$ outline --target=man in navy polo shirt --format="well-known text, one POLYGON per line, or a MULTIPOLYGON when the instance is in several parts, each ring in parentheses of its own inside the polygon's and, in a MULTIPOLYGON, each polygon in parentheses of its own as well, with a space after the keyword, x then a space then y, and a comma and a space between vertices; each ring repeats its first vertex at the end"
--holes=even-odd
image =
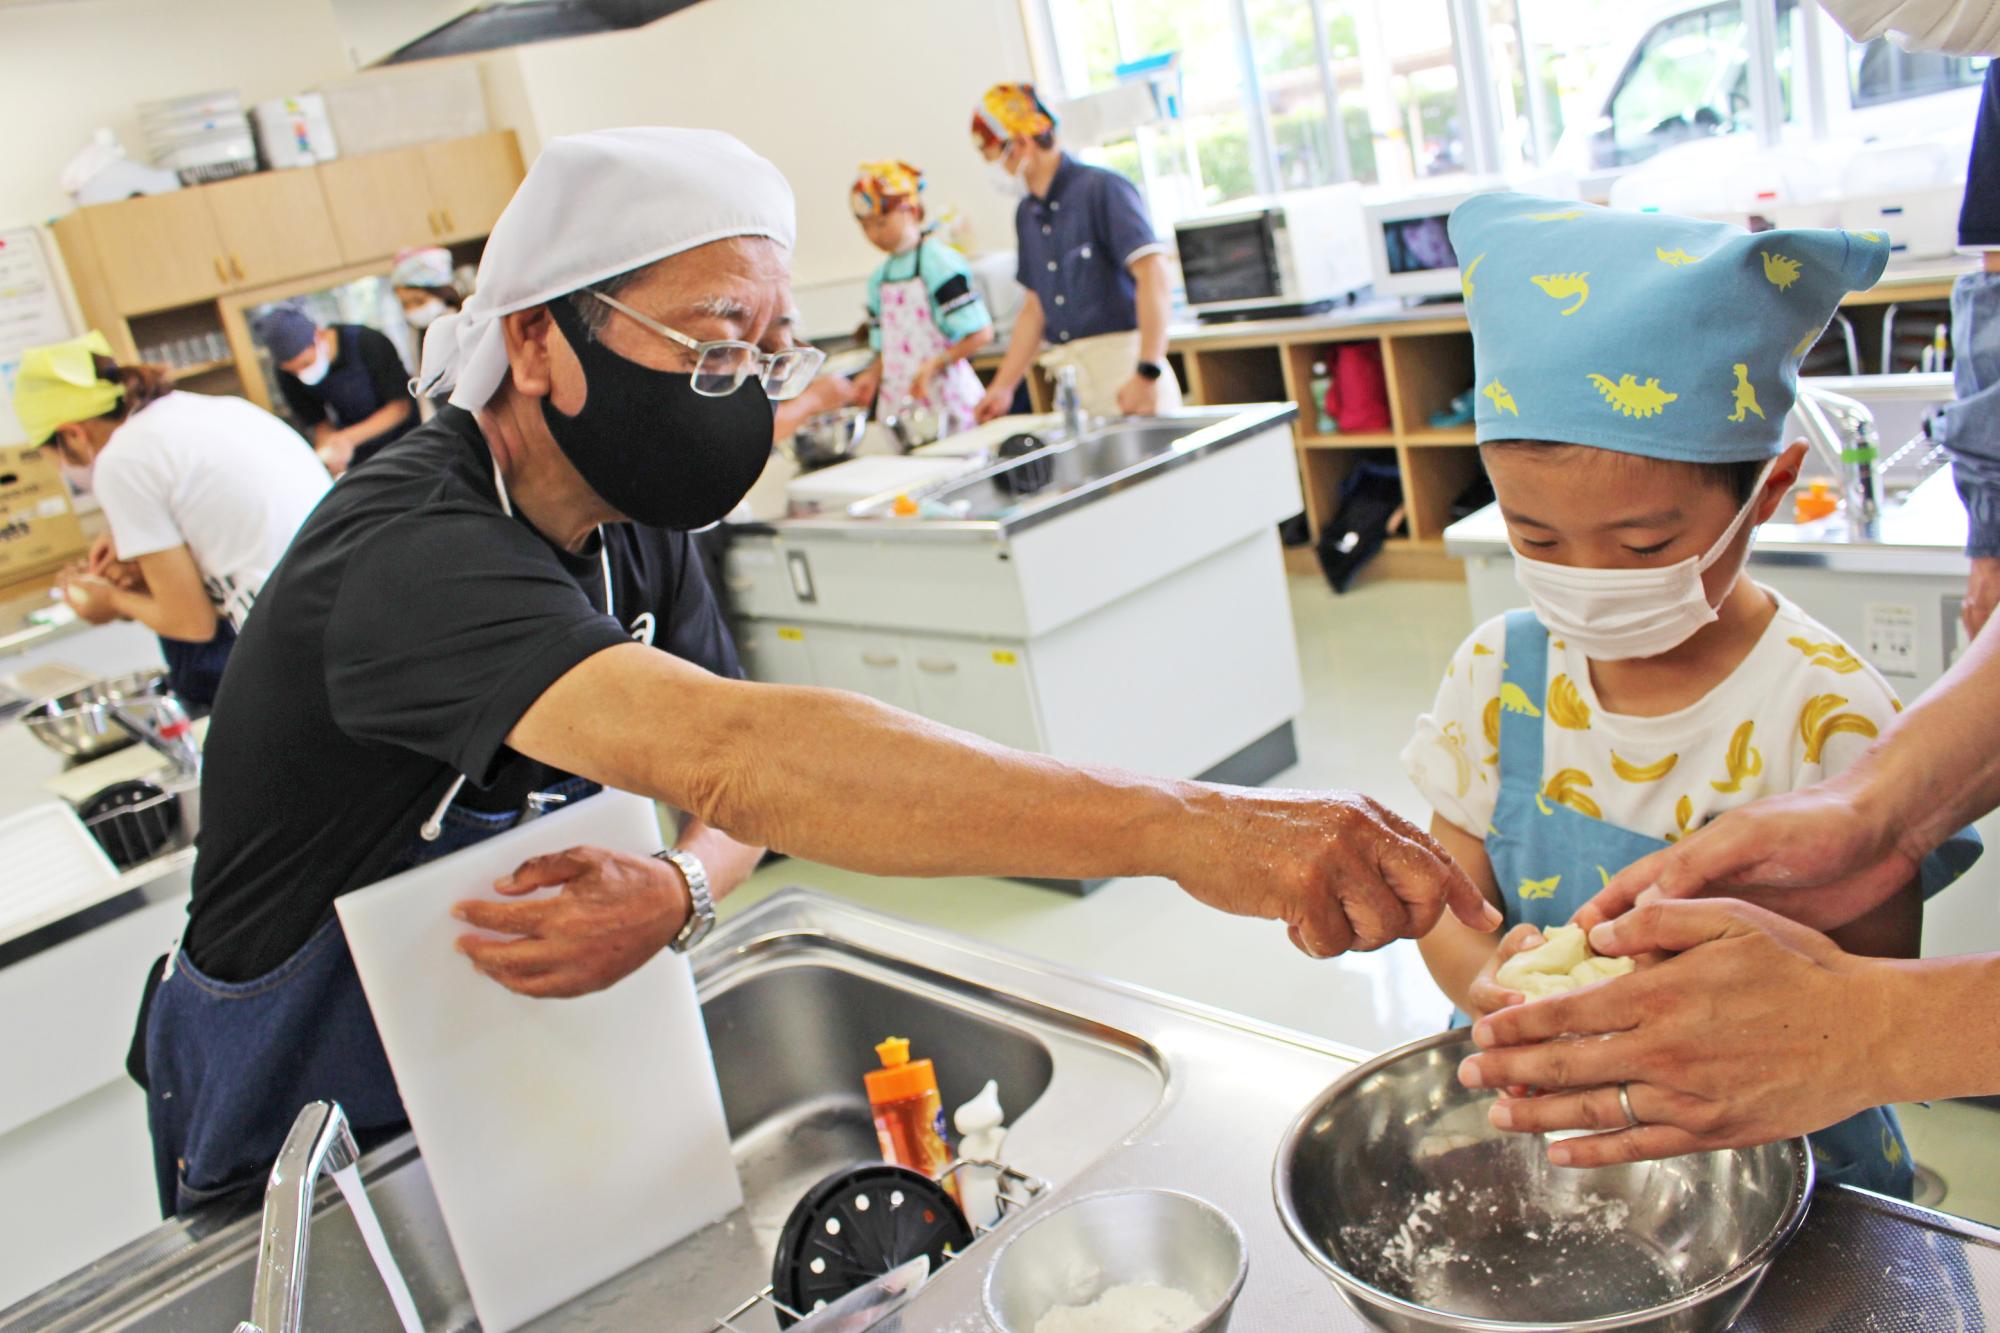
POLYGON ((1171 305, 1167 247, 1156 238, 1136 188, 1121 175, 1074 160, 1056 144, 1056 121, 1028 84, 999 84, 988 91, 974 111, 973 137, 1001 191, 1020 199, 1016 214, 1019 282, 1029 291, 1015 323, 1005 358, 975 412, 981 423, 1007 413, 1030 365, 1037 360, 1051 374, 1063 365, 1075 365, 1084 408, 1094 416, 1152 415, 1179 407, 1180 389, 1165 358, 1171 305))

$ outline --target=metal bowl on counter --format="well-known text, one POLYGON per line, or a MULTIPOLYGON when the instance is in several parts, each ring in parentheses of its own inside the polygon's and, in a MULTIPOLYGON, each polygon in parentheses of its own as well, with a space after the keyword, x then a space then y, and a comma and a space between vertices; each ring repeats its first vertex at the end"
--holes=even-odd
POLYGON ((1668 1330, 1690 1333, 1727 1329, 1747 1305, 1772 1261, 1804 1221, 1815 1176, 1805 1140, 1588 1170, 1556 1167, 1547 1161, 1545 1137, 1495 1130, 1487 1117, 1492 1095, 1461 1087, 1456 1067, 1474 1049, 1467 1031, 1457 1030, 1414 1042, 1359 1066, 1312 1101, 1282 1140, 1273 1170, 1277 1209, 1292 1238, 1364 1319, 1393 1333, 1415 1330, 1668 1330))
POLYGON ((1061 1206, 1026 1224, 997 1254, 985 1282, 986 1314, 1005 1333, 1034 1333, 1051 1312, 1087 1306, 1114 1289, 1133 1286, 1168 1288, 1191 1297, 1202 1313, 1179 1333, 1222 1333, 1248 1273, 1247 1247, 1241 1231, 1224 1212, 1197 1196, 1165 1189, 1128 1189, 1089 1195, 1061 1206))
POLYGON ((20 716, 24 725, 45 746, 70 760, 88 760, 127 746, 139 739, 112 716, 107 704, 154 697, 166 692, 166 671, 155 668, 105 678, 34 704, 20 716))
POLYGON ((845 407, 813 416, 800 426, 791 440, 790 449, 793 459, 800 467, 809 469, 826 466, 852 457, 865 431, 868 419, 865 409, 858 407, 845 407))

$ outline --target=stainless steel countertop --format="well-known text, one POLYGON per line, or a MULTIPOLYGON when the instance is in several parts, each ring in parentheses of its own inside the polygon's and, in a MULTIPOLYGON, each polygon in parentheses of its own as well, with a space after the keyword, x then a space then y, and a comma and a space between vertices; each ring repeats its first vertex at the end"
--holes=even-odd
MULTIPOLYGON (((1803 525, 1773 522, 1760 526, 1749 559, 1750 566, 1815 568, 1847 573, 1938 575, 1962 580, 1970 570, 1964 551, 1968 523, 1948 468, 1939 470, 1911 491, 1904 502, 1884 511, 1880 541, 1848 541, 1840 517, 1803 525)), ((1498 504, 1492 504, 1448 527, 1444 535, 1446 553, 1462 558, 1507 556, 1511 550, 1498 504)))
MULTIPOLYGON (((1366 1328, 1287 1238, 1272 1201, 1273 1158, 1281 1136, 1313 1095, 1353 1066, 1361 1053, 1172 997, 1101 979, 793 889, 727 922, 694 958, 705 1006, 761 972, 813 964, 860 971, 1026 1031, 1086 1033, 1159 1071, 1158 1103, 1093 1157, 1077 1150, 1102 1136, 1106 1114, 1074 1105, 1073 1142, 1044 1124, 1009 1141, 1009 1161, 1055 1182, 1047 1195, 949 1264, 879 1333, 986 1333, 981 1292, 1000 1240, 1040 1214, 1083 1194, 1134 1185, 1185 1189, 1230 1213, 1246 1234, 1251 1267, 1233 1322, 1247 1332, 1366 1328)), ((1779 1260, 1739 1330, 1980 1328, 2000 1298, 2000 1231, 1834 1186, 1820 1191, 1801 1236, 1779 1260)), ((0 1331, 118 1326, 122 1315, 231 1269, 242 1283, 256 1244, 256 1219, 170 1223, 0 1316, 0 1331)), ((709 1329, 716 1289, 739 1279, 713 1269, 719 1255, 745 1249, 739 1224, 727 1221, 632 1269, 537 1322, 537 1329, 709 1329)), ((393 1197, 398 1172, 408 1190, 414 1149, 406 1136, 363 1159, 372 1196, 393 1197)), ((400 1253, 417 1253, 425 1281, 436 1283, 450 1250, 390 1225, 400 1253)), ((446 1300, 463 1312, 461 1289, 419 1292, 419 1304, 446 1300)), ((767 1258, 752 1245, 741 1257, 749 1282, 767 1258)), ((348 1327, 381 1327, 387 1312, 365 1316, 357 1304, 348 1327)), ((329 1186, 319 1202, 323 1214, 345 1211, 329 1186)), ((350 1298, 373 1279, 349 1266, 350 1298)), ((464 1329, 464 1313, 450 1313, 432 1326, 464 1329)))
MULTIPOLYGON (((853 517, 851 512, 893 497, 878 497, 841 514, 826 514, 733 525, 741 532, 781 532, 789 538, 882 541, 1000 541, 1247 440, 1271 428, 1287 424, 1299 414, 1295 403, 1263 403, 1186 409, 1145 422, 1185 420, 1191 429, 1173 447, 1087 484, 1040 499, 1027 499, 1007 515, 992 519, 853 517)), ((954 488, 972 483, 1021 460, 1010 459, 939 483, 954 488)), ((1104 427, 1113 428, 1125 423, 1109 422, 1104 427)))

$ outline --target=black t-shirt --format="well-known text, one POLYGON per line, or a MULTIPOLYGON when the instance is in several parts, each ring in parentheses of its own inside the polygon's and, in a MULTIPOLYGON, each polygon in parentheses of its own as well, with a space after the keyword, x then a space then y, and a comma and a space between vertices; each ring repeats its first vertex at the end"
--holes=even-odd
POLYGON ((1970 156, 1959 225, 1959 245, 1969 248, 2000 247, 2000 60, 1987 67, 1970 156))
POLYGON ((196 966, 222 981, 250 981, 284 962, 328 919, 336 896, 378 880, 414 844, 421 826, 459 773, 470 776, 457 803, 489 811, 518 811, 528 794, 567 776, 509 750, 504 739, 532 703, 570 668, 604 649, 636 638, 715 673, 741 676, 735 650, 689 535, 621 523, 604 526, 617 618, 604 614, 604 577, 595 540, 583 556, 564 551, 499 506, 488 447, 469 413, 448 408, 393 449, 343 480, 313 512, 266 583, 230 657, 204 747, 203 816, 185 946, 196 966))
MULTIPOLYGON (((389 404, 400 401, 414 402, 409 389, 410 376, 393 342, 377 330, 364 325, 342 324, 329 326, 336 336, 336 354, 326 376, 316 385, 307 385, 290 373, 279 372, 279 383, 289 409, 308 433, 331 416, 334 426, 344 427, 358 422, 389 404)), ((415 428, 415 410, 400 424, 370 440, 357 451, 357 461, 415 428)))

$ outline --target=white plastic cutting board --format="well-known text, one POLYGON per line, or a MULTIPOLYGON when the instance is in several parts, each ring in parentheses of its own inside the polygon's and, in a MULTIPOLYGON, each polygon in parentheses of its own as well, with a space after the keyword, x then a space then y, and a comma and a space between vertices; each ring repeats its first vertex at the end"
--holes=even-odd
POLYGON ((513 1329, 730 1212, 742 1202, 711 1055, 688 964, 665 952, 609 990, 580 999, 538 1000, 516 995, 476 972, 453 943, 467 929, 449 915, 455 901, 496 895, 489 886, 531 856, 585 844, 648 855, 662 845, 653 803, 628 793, 607 791, 463 851, 337 899, 339 915, 481 1324, 488 1333, 513 1329))

